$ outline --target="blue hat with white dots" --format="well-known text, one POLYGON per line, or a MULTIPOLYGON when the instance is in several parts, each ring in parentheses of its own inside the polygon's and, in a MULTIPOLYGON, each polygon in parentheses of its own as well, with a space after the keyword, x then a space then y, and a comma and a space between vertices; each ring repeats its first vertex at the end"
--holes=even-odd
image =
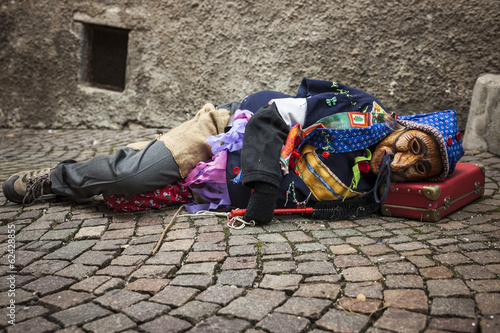
POLYGON ((442 180, 449 174, 453 172, 458 161, 464 154, 464 149, 462 145, 462 135, 458 128, 456 116, 456 111, 452 110, 443 111, 398 117, 398 123, 410 129, 420 130, 429 133, 435 137, 439 145, 443 160, 444 169, 442 173, 427 180, 433 181, 442 180))

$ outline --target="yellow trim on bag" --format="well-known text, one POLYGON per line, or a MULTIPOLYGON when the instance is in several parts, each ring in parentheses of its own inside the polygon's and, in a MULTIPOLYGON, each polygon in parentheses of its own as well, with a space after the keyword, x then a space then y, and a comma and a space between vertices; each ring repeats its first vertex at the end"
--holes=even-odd
POLYGON ((311 145, 305 145, 302 150, 302 155, 297 164, 297 168, 300 176, 304 182, 318 201, 333 200, 342 200, 347 194, 347 199, 361 194, 361 192, 351 190, 334 174, 331 171, 319 158, 315 151, 317 148, 311 145), (314 173, 310 169, 311 167, 314 171, 314 173))

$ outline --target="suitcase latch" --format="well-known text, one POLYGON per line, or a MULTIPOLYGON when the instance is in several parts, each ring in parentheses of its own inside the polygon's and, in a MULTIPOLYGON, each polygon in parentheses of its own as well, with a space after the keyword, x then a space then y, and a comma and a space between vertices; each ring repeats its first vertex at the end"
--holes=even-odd
POLYGON ((451 201, 450 197, 446 197, 444 200, 444 211, 448 210, 449 209, 451 205, 451 201))
POLYGON ((475 191, 474 189, 475 195, 476 195, 480 194, 481 190, 482 187, 480 182, 475 182, 475 191))

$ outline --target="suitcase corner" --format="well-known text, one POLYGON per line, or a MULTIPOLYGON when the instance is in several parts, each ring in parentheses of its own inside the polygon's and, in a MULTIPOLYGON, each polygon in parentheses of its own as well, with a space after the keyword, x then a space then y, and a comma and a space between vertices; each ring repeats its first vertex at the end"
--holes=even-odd
POLYGON ((392 215, 389 206, 385 204, 381 204, 380 210, 382 215, 385 216, 392 217, 392 215))
POLYGON ((441 194, 441 187, 438 185, 427 185, 423 186, 423 192, 426 198, 432 201, 435 201, 439 199, 441 194))

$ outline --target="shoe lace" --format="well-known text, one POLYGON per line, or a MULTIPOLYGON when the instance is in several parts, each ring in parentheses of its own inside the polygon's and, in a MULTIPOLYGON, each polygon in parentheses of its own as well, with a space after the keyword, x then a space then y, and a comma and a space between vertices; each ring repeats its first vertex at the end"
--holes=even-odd
POLYGON ((28 206, 32 205, 37 199, 45 194, 50 194, 46 193, 45 189, 51 185, 51 177, 53 168, 44 169, 31 172, 30 174, 26 176, 27 187, 25 195, 23 199, 23 205, 28 206))

